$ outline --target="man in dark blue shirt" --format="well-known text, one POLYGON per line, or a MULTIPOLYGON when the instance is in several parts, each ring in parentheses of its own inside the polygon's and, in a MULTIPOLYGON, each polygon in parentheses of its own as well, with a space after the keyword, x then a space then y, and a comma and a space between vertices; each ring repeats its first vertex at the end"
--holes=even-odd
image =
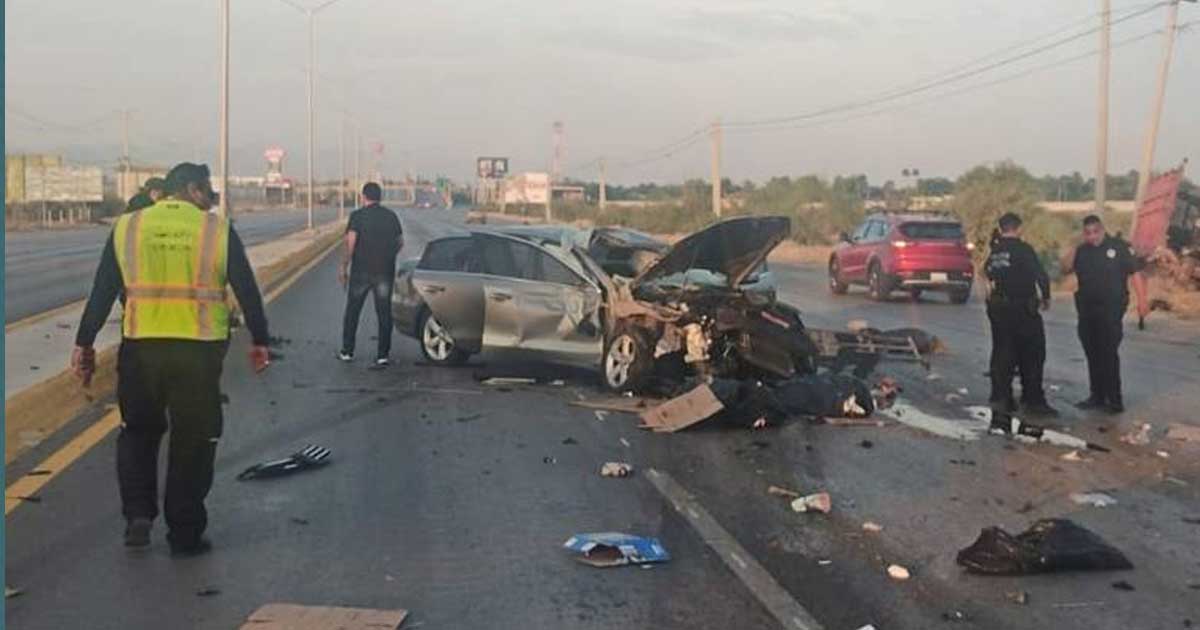
POLYGON ((378 347, 374 367, 382 369, 389 364, 392 329, 391 302, 395 272, 396 258, 403 246, 403 229, 395 212, 381 205, 382 190, 378 183, 369 182, 361 189, 365 205, 351 214, 345 237, 346 249, 339 272, 339 281, 347 287, 348 295, 344 316, 342 346, 337 358, 345 362, 353 361, 359 317, 368 293, 372 293, 378 324, 378 347))
POLYGON ((1090 215, 1083 220, 1083 242, 1067 253, 1062 262, 1062 273, 1076 273, 1078 282, 1075 300, 1079 319, 1078 334, 1087 359, 1089 374, 1090 396, 1076 405, 1082 409, 1104 408, 1113 413, 1124 412, 1118 350, 1123 337, 1123 316, 1129 305, 1128 280, 1145 265, 1135 254, 1130 244, 1118 237, 1109 236, 1099 216, 1090 215))

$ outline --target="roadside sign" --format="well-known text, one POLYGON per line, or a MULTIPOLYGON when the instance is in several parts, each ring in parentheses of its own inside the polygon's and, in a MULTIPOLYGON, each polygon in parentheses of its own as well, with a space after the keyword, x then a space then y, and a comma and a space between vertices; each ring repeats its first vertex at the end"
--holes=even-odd
POLYGON ((481 157, 477 159, 477 176, 483 179, 497 179, 506 177, 508 173, 508 158, 504 157, 481 157))
POLYGON ((1166 244, 1167 228, 1175 209, 1183 172, 1181 167, 1152 178, 1148 185, 1147 193, 1141 206, 1136 209, 1137 215, 1136 231, 1132 234, 1131 243, 1139 256, 1147 256, 1166 244))

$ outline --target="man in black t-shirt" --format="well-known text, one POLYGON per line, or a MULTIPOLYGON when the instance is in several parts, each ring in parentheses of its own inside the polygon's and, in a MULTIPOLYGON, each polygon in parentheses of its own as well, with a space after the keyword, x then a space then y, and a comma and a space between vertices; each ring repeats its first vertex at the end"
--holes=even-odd
MULTIPOLYGON (((1078 334, 1086 355, 1089 372, 1090 396, 1075 406, 1083 409, 1105 408, 1112 413, 1124 412, 1118 350, 1123 336, 1122 320, 1129 303, 1128 281, 1144 266, 1128 242, 1108 234, 1099 216, 1090 215, 1083 220, 1083 242, 1067 252, 1062 261, 1063 274, 1076 273, 1078 282, 1075 300, 1079 319, 1078 334)), ((1139 276, 1135 278, 1134 287, 1140 293, 1145 290, 1139 276)))
POLYGON ((361 190, 366 205, 351 214, 345 237, 345 252, 339 271, 339 281, 347 287, 348 295, 344 317, 342 346, 338 358, 346 363, 353 360, 359 317, 368 293, 372 293, 379 328, 378 337, 378 351, 374 366, 381 369, 388 365, 392 330, 391 301, 395 271, 396 258, 403 246, 403 230, 395 212, 379 204, 382 194, 379 184, 370 181, 361 190))

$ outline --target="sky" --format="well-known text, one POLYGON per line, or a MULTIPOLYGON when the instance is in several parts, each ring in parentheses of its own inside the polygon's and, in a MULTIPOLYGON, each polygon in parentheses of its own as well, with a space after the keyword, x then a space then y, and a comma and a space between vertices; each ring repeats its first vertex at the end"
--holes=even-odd
MULTIPOLYGON (((364 140, 363 168, 377 159, 388 177, 409 173, 470 179, 476 156, 508 156, 513 171, 544 171, 551 165, 553 121, 565 125, 565 174, 594 181, 602 156, 613 183, 709 178, 711 149, 705 126, 723 121, 722 175, 738 181, 784 175, 866 173, 873 181, 898 180, 905 168, 952 178, 980 163, 1011 159, 1037 173, 1094 172, 1097 125, 1097 57, 1099 0, 856 0, 608 0, 461 0, 455 3, 399 0, 340 0, 316 14, 316 161, 318 177, 338 177, 340 129, 346 120, 349 157, 356 126, 364 140), (755 127, 738 124, 782 118, 793 122, 755 127), (887 96, 938 82, 901 99, 887 96), (1032 53, 1078 33, 1079 38, 1032 53), (368 148, 383 145, 378 159, 368 148)), ((130 153, 136 163, 215 162, 218 131, 218 1, 208 0, 5 0, 5 150, 58 152, 77 162, 113 165, 121 152, 122 110, 129 110, 130 153)), ((286 173, 303 178, 306 156, 307 17, 281 0, 231 0, 231 170, 238 175, 262 175, 266 146, 284 147, 286 173)), ((1112 0, 1115 18, 1146 8, 1149 12, 1113 26, 1113 43, 1148 34, 1146 38, 1113 49, 1109 172, 1137 167, 1156 81, 1166 9, 1146 0, 1112 0)), ((1172 167, 1185 157, 1200 158, 1200 26, 1199 22, 1177 39, 1157 151, 1156 168, 1172 167)), ((1200 21, 1200 4, 1183 3, 1180 22, 1200 21)), ((290 0, 305 7, 321 0, 290 0)))

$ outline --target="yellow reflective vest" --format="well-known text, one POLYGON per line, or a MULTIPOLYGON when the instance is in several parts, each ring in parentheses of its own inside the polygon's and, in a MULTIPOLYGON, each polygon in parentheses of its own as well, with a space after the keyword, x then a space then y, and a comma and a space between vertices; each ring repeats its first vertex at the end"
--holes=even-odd
POLYGON ((155 338, 215 341, 228 339, 230 310, 226 298, 229 225, 227 219, 203 211, 188 202, 168 199, 142 210, 122 215, 116 224, 113 235, 114 247, 125 290, 123 334, 126 339, 151 339, 155 338))

